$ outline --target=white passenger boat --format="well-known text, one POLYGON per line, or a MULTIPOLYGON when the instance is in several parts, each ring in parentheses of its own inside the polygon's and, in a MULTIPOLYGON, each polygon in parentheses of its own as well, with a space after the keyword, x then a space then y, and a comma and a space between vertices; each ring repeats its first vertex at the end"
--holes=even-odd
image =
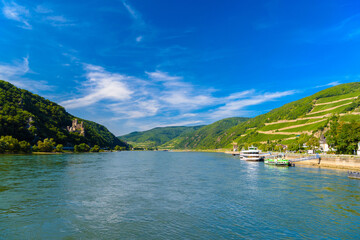
POLYGON ((249 150, 244 150, 240 152, 240 158, 241 160, 252 161, 259 161, 263 160, 263 157, 260 155, 261 151, 257 148, 252 146, 247 149, 249 150))

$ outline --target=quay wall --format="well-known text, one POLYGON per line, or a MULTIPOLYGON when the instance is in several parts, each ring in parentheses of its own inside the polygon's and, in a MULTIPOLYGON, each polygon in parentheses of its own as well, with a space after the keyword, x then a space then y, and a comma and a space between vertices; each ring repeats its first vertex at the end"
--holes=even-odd
MULTIPOLYGON (((294 163, 297 165, 302 165, 307 166, 305 165, 316 167, 332 168, 348 170, 360 171, 360 156, 352 155, 337 155, 319 154, 320 158, 320 164, 318 159, 310 160, 303 161, 294 163)), ((315 154, 302 154, 286 153, 286 158, 292 160, 290 159, 300 158, 308 156, 315 156, 315 154)))

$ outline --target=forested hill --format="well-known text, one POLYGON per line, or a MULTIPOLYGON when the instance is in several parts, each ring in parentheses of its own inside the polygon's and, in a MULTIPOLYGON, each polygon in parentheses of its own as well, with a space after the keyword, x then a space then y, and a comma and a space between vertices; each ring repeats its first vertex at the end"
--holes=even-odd
MULTIPOLYGON (((340 85, 323 90, 310 96, 284 105, 265 114, 263 114, 229 128, 225 131, 215 134, 209 138, 199 138, 201 129, 189 136, 181 139, 174 144, 173 147, 182 149, 186 148, 193 149, 206 148, 204 149, 223 148, 230 148, 232 142, 236 142, 241 145, 246 144, 253 144, 257 145, 273 143, 279 143, 288 145, 299 146, 311 139, 319 139, 320 135, 325 135, 329 141, 333 143, 334 148, 340 148, 336 142, 335 132, 342 133, 341 126, 348 126, 345 124, 360 124, 360 82, 355 82, 340 85), (336 125, 340 129, 333 129, 336 125), (328 135, 332 132, 332 136, 328 135)), ((360 134, 351 136, 355 140, 350 144, 355 145, 360 141, 360 134)), ((343 152, 351 152, 351 148, 343 152)), ((350 142, 344 145, 349 145, 350 142)), ((319 142, 317 140, 312 142, 319 142)))
POLYGON ((72 120, 76 118, 70 114, 61 106, 42 97, 25 90, 18 88, 7 82, 0 80, 0 136, 10 135, 20 140, 24 140, 34 145, 38 140, 42 140, 46 138, 53 138, 56 143, 71 146, 82 143, 86 143, 90 145, 98 145, 102 147, 113 147, 117 145, 124 147, 129 145, 117 138, 103 126, 94 122, 89 121, 78 118, 79 122, 84 120, 85 136, 75 132, 69 132, 66 127, 72 125, 72 120))
POLYGON ((135 146, 146 147, 155 147, 163 144, 171 140, 184 134, 191 133, 204 126, 174 126, 172 127, 158 127, 150 130, 139 132, 133 132, 129 134, 117 137, 120 139, 130 143, 135 146))
POLYGON ((165 148, 188 149, 212 149, 219 148, 223 146, 232 139, 233 136, 230 134, 226 134, 227 130, 244 122, 250 118, 238 117, 229 118, 223 119, 203 127, 197 130, 180 136, 161 146, 165 148))
POLYGON ((126 141, 135 146, 148 148, 151 147, 158 147, 166 149, 174 149, 199 148, 206 149, 215 148, 221 145, 228 140, 232 136, 219 137, 227 130, 249 119, 250 118, 234 117, 232 118, 227 118, 205 126, 197 126, 187 127, 183 126, 171 127, 160 127, 141 132, 135 132, 119 137, 121 139, 126 141))

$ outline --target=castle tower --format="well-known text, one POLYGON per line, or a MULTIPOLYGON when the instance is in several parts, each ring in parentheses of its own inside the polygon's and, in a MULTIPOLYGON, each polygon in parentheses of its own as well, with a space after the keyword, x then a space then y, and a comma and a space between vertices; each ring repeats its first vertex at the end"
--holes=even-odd
POLYGON ((80 135, 85 136, 85 132, 84 123, 82 120, 80 124, 78 123, 78 119, 74 119, 72 122, 72 126, 67 126, 67 130, 70 132, 78 132, 80 135))

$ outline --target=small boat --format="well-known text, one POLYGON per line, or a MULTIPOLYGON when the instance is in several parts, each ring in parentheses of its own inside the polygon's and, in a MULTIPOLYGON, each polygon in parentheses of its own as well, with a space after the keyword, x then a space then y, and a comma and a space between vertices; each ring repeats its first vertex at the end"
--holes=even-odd
POLYGON ((348 174, 348 178, 355 179, 359 179, 360 181, 360 172, 353 172, 349 171, 348 174))
POLYGON ((291 162, 288 160, 282 157, 277 157, 273 158, 268 158, 264 160, 265 165, 266 164, 280 166, 291 166, 291 162))
POLYGON ((252 161, 262 161, 263 159, 264 158, 260 155, 261 151, 257 148, 252 146, 247 149, 249 150, 244 150, 240 152, 240 158, 241 160, 252 161))

